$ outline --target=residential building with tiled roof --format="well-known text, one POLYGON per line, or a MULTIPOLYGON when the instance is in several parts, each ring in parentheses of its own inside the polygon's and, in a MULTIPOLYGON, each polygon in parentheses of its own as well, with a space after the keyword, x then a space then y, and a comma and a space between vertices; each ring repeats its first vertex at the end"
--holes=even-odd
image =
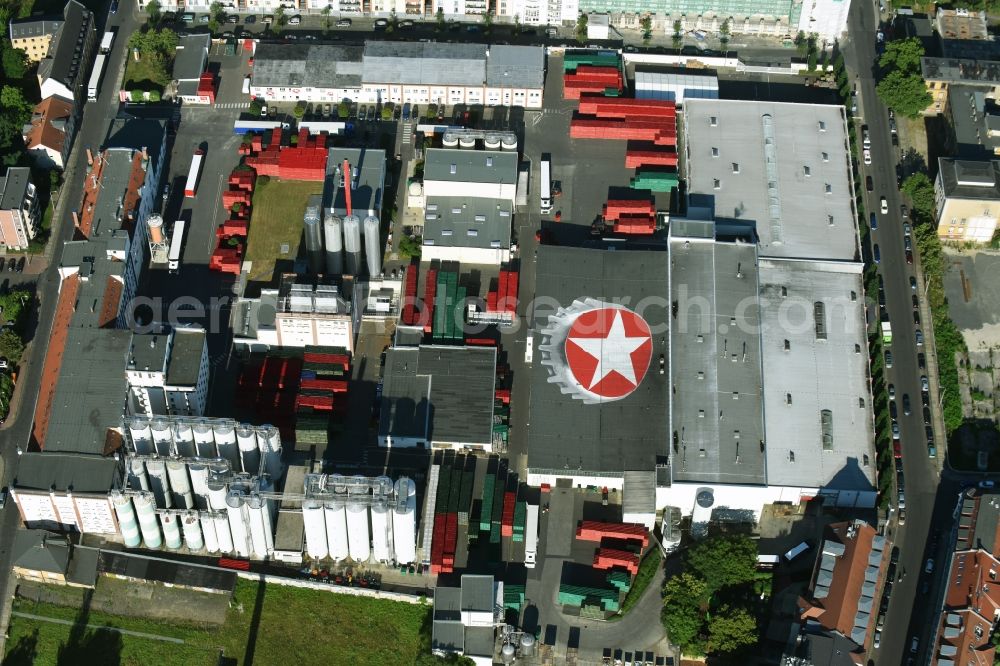
POLYGON ((52 16, 36 15, 31 17, 11 20, 9 26, 8 34, 13 48, 24 51, 29 62, 39 62, 47 55, 52 41, 64 22, 62 16, 52 16))
POLYGON ((53 36, 46 55, 39 61, 37 76, 42 100, 55 94, 81 103, 87 76, 91 67, 97 40, 95 22, 93 13, 75 0, 70 0, 64 8, 62 24, 53 36))
POLYGON ((30 169, 23 167, 9 167, 4 177, 0 178, 0 245, 10 249, 26 249, 31 239, 35 237, 41 218, 41 214, 35 186, 32 182, 30 169))
POLYGON ((40 102, 34 107, 30 122, 22 129, 22 136, 27 150, 35 165, 41 168, 65 168, 76 132, 77 118, 75 107, 72 101, 58 96, 50 96, 40 102))

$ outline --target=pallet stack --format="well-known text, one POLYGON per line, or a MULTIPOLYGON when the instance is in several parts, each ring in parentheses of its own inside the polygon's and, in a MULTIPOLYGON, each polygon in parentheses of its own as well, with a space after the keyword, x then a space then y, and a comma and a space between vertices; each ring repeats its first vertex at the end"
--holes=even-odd
POLYGON ((623 593, 627 593, 631 586, 631 577, 629 573, 622 570, 616 569, 609 572, 606 579, 611 585, 623 593))
POLYGON ((417 280, 418 266, 415 264, 410 264, 406 269, 404 277, 404 302, 401 319, 404 325, 411 326, 416 325, 418 320, 417 301, 417 280))
POLYGON ((558 593, 558 603, 571 606, 580 607, 588 605, 595 605, 607 612, 616 612, 620 609, 619 600, 619 593, 617 589, 589 587, 565 584, 561 584, 558 593))
POLYGON ((617 97, 623 91, 623 77, 620 67, 617 63, 613 65, 578 65, 574 71, 564 73, 564 99, 580 99, 583 93, 594 93, 617 97))
POLYGON ((643 550, 648 546, 649 538, 646 527, 642 524, 630 523, 619 523, 595 521, 581 521, 576 533, 576 538, 582 540, 600 542, 605 538, 618 539, 641 542, 643 550))
POLYGON ((437 276, 438 270, 432 267, 427 270, 425 277, 424 308, 421 318, 424 324, 424 332, 428 334, 432 332, 433 324, 433 316, 436 303, 437 287, 437 276))
POLYGON ((440 344, 457 344, 464 339, 464 332, 466 287, 458 285, 458 272, 440 270, 437 274, 434 307, 432 318, 432 338, 440 344))
POLYGON ((504 495, 503 511, 501 518, 501 536, 513 537, 514 512, 515 508, 515 493, 512 491, 506 491, 504 495))
POLYGON ((514 313, 516 309, 518 292, 519 273, 509 266, 501 266, 497 283, 497 289, 488 291, 487 296, 486 310, 490 313, 514 313))
POLYGON ((593 562, 593 567, 597 569, 608 570, 614 568, 624 568, 633 576, 638 574, 639 558, 631 552, 600 547, 595 555, 593 562))
POLYGON ((656 214, 654 202, 648 199, 619 199, 608 201, 603 208, 603 217, 606 225, 613 225, 613 230, 617 233, 639 235, 648 235, 654 233, 656 226, 656 214))
MULTIPOLYGON (((297 134, 295 146, 283 146, 283 137, 281 128, 274 128, 268 146, 245 158, 245 163, 256 170, 258 174, 289 180, 311 181, 320 182, 326 179, 327 149, 325 132, 312 137, 305 127, 297 134)), ((258 144, 251 143, 253 148, 258 144)))
POLYGON ((513 542, 523 542, 525 537, 526 515, 526 503, 523 501, 518 501, 515 505, 512 538, 513 542))

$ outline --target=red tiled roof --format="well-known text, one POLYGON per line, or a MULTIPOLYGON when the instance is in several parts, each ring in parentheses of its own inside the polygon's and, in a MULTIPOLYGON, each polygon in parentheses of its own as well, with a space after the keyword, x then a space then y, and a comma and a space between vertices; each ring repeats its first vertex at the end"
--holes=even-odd
POLYGON ((52 126, 52 120, 69 119, 73 114, 73 103, 56 96, 51 96, 38 103, 34 108, 30 131, 24 136, 26 147, 30 150, 42 147, 46 147, 56 152, 62 153, 66 137, 65 132, 52 126))

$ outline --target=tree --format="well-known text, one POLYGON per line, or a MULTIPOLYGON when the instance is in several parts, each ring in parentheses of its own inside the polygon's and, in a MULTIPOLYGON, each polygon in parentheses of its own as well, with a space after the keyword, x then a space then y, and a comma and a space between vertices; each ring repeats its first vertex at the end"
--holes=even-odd
POLYGON ((263 102, 258 98, 254 98, 250 103, 248 110, 249 114, 254 117, 259 117, 263 107, 263 102))
POLYGON ((3 108, 3 113, 9 117, 13 116, 17 121, 17 123, 22 125, 27 122, 31 112, 32 106, 25 98, 20 88, 6 85, 0 88, 0 104, 3 108))
POLYGON ((208 25, 210 31, 214 33, 218 31, 221 24, 223 24, 226 20, 225 10, 222 4, 217 0, 210 4, 209 12, 210 18, 208 25))
POLYGON ((817 68, 817 53, 813 50, 808 53, 807 58, 807 68, 809 72, 814 72, 817 68))
POLYGON ((648 44, 652 36, 652 19, 648 14, 640 19, 640 27, 642 31, 642 38, 644 43, 648 44))
POLYGON ((493 15, 491 11, 487 11, 484 15, 483 24, 484 22, 484 31, 487 35, 491 32, 493 24, 493 15))
POLYGON ((26 53, 22 50, 13 48, 8 40, 4 39, 2 45, 2 68, 7 80, 14 81, 23 79, 27 71, 27 62, 26 53))
POLYGON ((685 560, 687 569, 704 580, 711 593, 727 587, 748 583, 753 580, 756 569, 758 552, 756 543, 744 535, 711 537, 696 543, 685 552, 685 560))
POLYGON ((0 334, 0 356, 7 358, 10 363, 17 364, 21 360, 25 347, 24 343, 20 336, 11 329, 6 327, 0 334))
POLYGON ((887 43, 885 50, 879 61, 880 66, 886 69, 896 69, 906 73, 918 74, 921 70, 920 63, 924 53, 924 48, 920 40, 915 38, 893 40, 887 43))
POLYGON ((439 7, 436 12, 436 31, 441 32, 444 30, 446 22, 443 10, 444 9, 439 7))
POLYGON ((922 172, 917 172, 906 178, 902 183, 901 190, 910 198, 915 221, 925 222, 929 221, 934 217, 935 201, 934 185, 926 174, 922 172))
POLYGON ((327 5, 321 12, 323 17, 324 29, 324 33, 329 32, 331 25, 331 6, 327 5))
POLYGON ((754 615, 745 608, 736 606, 724 605, 711 614, 711 618, 709 622, 709 651, 713 653, 734 653, 755 645, 758 639, 758 632, 757 621, 754 615))
POLYGON ((514 35, 518 35, 522 32, 522 27, 519 14, 514 14, 514 21, 512 31, 514 35))
POLYGON ((683 43, 682 24, 680 20, 675 20, 673 24, 672 44, 675 49, 679 49, 683 43))
POLYGON ((385 27, 385 33, 393 33, 398 26, 398 20, 395 8, 393 8, 390 13, 388 23, 385 27))
POLYGON ((730 19, 728 18, 724 20, 719 29, 720 43, 725 47, 728 43, 730 39, 731 28, 730 23, 730 19))
POLYGON ((588 29, 588 18, 586 14, 581 13, 578 18, 575 30, 575 36, 578 42, 582 43, 586 42, 588 29))
POLYGON ((338 116, 341 120, 346 120, 350 115, 350 105, 347 101, 343 101, 338 104, 337 110, 338 116))
POLYGON ((701 579, 689 573, 682 573, 669 579, 664 586, 661 619, 671 642, 681 646, 685 653, 699 653, 703 651, 701 636, 705 614, 702 608, 707 599, 707 587, 701 579))
POLYGON ((146 11, 148 15, 150 24, 155 26, 159 23, 162 17, 162 8, 160 2, 157 0, 150 0, 146 5, 146 11))
POLYGON ((805 55, 808 44, 805 32, 800 30, 796 35, 793 42, 797 49, 800 55, 805 55))
POLYGON ((926 87, 924 80, 918 74, 907 74, 897 69, 892 71, 877 84, 876 91, 879 97, 886 106, 897 113, 910 118, 917 118, 930 105, 933 99, 926 87))
POLYGON ((274 20, 272 24, 272 30, 277 33, 281 31, 287 23, 288 19, 283 6, 280 5, 274 9, 274 20))
POLYGON ((303 101, 298 101, 293 109, 293 115, 296 119, 300 120, 304 117, 306 108, 306 103, 303 101))
POLYGON ((407 258, 419 257, 421 253, 421 237, 408 237, 404 236, 399 243, 399 251, 401 255, 407 258))
POLYGON ((391 105, 387 104, 381 109, 381 117, 383 121, 391 121, 393 114, 393 109, 391 105))

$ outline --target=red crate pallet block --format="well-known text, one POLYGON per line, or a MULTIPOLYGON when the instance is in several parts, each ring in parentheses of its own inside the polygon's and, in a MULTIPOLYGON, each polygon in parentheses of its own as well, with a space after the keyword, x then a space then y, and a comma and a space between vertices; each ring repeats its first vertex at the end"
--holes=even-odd
POLYGON ((623 79, 620 71, 615 68, 604 68, 594 67, 590 71, 584 72, 580 72, 578 67, 577 73, 566 73, 564 76, 564 84, 571 87, 584 84, 593 85, 599 85, 602 89, 610 87, 621 87, 623 79))
POLYGON ((648 533, 644 525, 631 523, 617 523, 597 521, 581 521, 576 533, 576 539, 599 542, 604 538, 611 538, 631 540, 641 540, 644 549, 648 544, 648 533))
POLYGON ((510 404, 511 394, 510 389, 497 389, 495 392, 495 398, 500 401, 504 404, 510 404))
POLYGON ((241 219, 228 219, 223 224, 216 228, 216 233, 217 237, 228 236, 239 236, 246 237, 248 233, 248 221, 241 219))
POLYGON ((623 216, 614 222, 613 227, 613 232, 616 233, 630 235, 651 235, 655 232, 656 226, 655 218, 647 216, 623 216))
POLYGON ((508 296, 507 291, 508 283, 505 270, 501 270, 499 273, 497 289, 497 295, 494 312, 504 311, 508 296))
POLYGON ((343 380, 307 379, 301 379, 299 386, 301 390, 317 390, 328 391, 332 393, 348 393, 348 382, 343 380))
POLYGON ((676 152, 662 149, 657 150, 635 147, 629 147, 626 153, 625 160, 625 164, 626 168, 638 168, 646 166, 653 166, 676 167, 678 163, 678 156, 676 152))
POLYGON ((676 119, 676 105, 673 101, 651 100, 642 100, 630 98, 611 98, 600 95, 589 95, 581 97, 578 109, 580 114, 595 116, 599 118, 634 119, 676 119))
POLYGON ((501 536, 513 536, 513 524, 515 504, 515 493, 511 491, 504 492, 504 499, 501 520, 501 536))
POLYGON ((580 64, 575 70, 575 76, 583 78, 596 80, 601 79, 621 79, 621 72, 619 68, 608 66, 586 65, 580 64))
POLYGON ((570 134, 572 138, 584 139, 589 138, 600 139, 651 141, 650 142, 676 140, 676 127, 665 121, 651 121, 584 118, 579 117, 571 119, 570 134))
POLYGON ((424 298, 425 306, 421 317, 424 323, 424 333, 431 333, 433 322, 433 311, 435 306, 436 294, 436 280, 437 270, 432 268, 427 270, 425 277, 425 294, 424 298))
POLYGON ((249 156, 253 154, 253 145, 249 144, 241 143, 237 149, 238 155, 243 156, 249 156))
POLYGON ((337 354, 317 352, 305 352, 303 355, 303 361, 306 363, 316 363, 341 366, 346 369, 350 367, 350 359, 349 355, 343 354, 337 354))
POLYGON ((496 341, 492 339, 488 338, 483 338, 469 337, 465 339, 465 344, 469 346, 496 346, 496 341))
POLYGON ((228 248, 218 247, 210 258, 209 269, 214 271, 230 273, 234 275, 239 275, 242 258, 242 251, 238 248, 228 248))
POLYGON ((515 312, 517 302, 519 274, 514 271, 509 271, 507 277, 508 282, 507 291, 507 312, 515 312))
POLYGON ((296 396, 295 403, 296 411, 304 407, 309 407, 315 410, 322 411, 332 411, 334 406, 334 398, 331 396, 312 396, 300 394, 296 396))
POLYGON ((655 205, 653 201, 639 199, 635 200, 611 199, 603 207, 603 216, 606 221, 611 221, 619 219, 622 215, 630 215, 634 216, 639 215, 651 216, 655 215, 655 205))
POLYGON ((254 153, 260 153, 263 149, 263 136, 260 134, 254 134, 251 140, 250 147, 254 153))
POLYGON ((224 208, 228 210, 232 208, 234 204, 239 203, 241 207, 250 205, 252 200, 249 192, 241 190, 231 189, 223 191, 222 196, 222 204, 224 208))
POLYGON ((598 549, 593 561, 593 567, 599 569, 605 570, 618 566, 628 569, 633 576, 638 573, 639 560, 638 556, 628 551, 611 549, 603 547, 598 549))
POLYGON ((607 86, 597 82, 581 81, 566 81, 564 84, 564 99, 569 100, 578 100, 585 93, 603 93, 609 88, 618 90, 620 93, 623 86, 607 86))
POLYGON ((417 279, 417 266, 411 263, 406 269, 404 277, 404 303, 402 313, 402 322, 406 325, 414 325, 416 321, 417 279))

